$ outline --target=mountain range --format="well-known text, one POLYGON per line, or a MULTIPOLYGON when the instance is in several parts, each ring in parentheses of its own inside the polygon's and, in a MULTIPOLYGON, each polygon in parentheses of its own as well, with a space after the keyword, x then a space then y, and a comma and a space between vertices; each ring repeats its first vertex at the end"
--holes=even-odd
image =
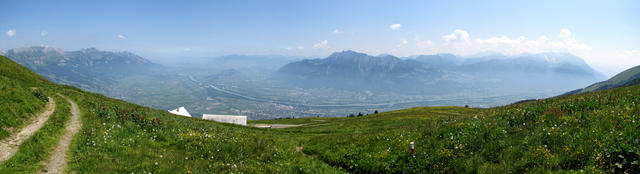
POLYGON ((335 52, 325 59, 308 59, 288 64, 278 70, 278 76, 295 85, 308 88, 317 87, 323 87, 359 90, 363 89, 372 90, 415 90, 423 92, 437 91, 438 93, 480 88, 506 90, 530 89, 549 90, 565 90, 586 85, 605 78, 603 75, 593 69, 580 58, 570 54, 558 53, 524 54, 510 57, 498 54, 480 57, 466 58, 449 54, 423 55, 404 58, 400 58, 388 55, 372 56, 352 51, 335 52))
POLYGON ((213 58, 206 63, 183 66, 172 64, 161 65, 129 52, 111 52, 90 48, 77 51, 63 51, 59 49, 44 47, 32 47, 4 50, 0 53, 54 82, 70 85, 134 103, 165 110, 183 106, 196 113, 240 114, 247 115, 252 119, 264 119, 288 116, 334 116, 360 111, 387 110, 436 104, 443 105, 468 105, 480 107, 500 105, 523 99, 548 97, 585 86, 604 79, 602 75, 591 68, 582 59, 569 54, 555 53, 526 54, 515 56, 492 54, 475 57, 464 57, 448 54, 424 55, 408 57, 397 57, 390 55, 373 56, 353 51, 336 52, 323 59, 302 59, 285 56, 260 56, 232 55, 213 58))
POLYGON ((276 76, 282 78, 287 82, 307 88, 322 87, 330 87, 351 90, 360 90, 364 86, 371 89, 388 90, 403 89, 421 85, 401 86, 396 84, 414 83, 421 84, 431 81, 435 81, 442 73, 434 69, 427 68, 415 60, 404 60, 390 55, 372 56, 352 51, 335 52, 325 59, 309 59, 290 63, 284 66, 277 71, 276 76), (426 81, 421 81, 418 79, 431 79, 426 81))
POLYGON ((76 51, 65 51, 56 48, 40 47, 30 47, 28 48, 22 48, 6 50, 2 50, 0 54, 10 58, 19 63, 42 75, 49 80, 59 83, 67 84, 94 91, 106 90, 105 87, 117 82, 120 79, 133 74, 152 74, 162 69, 162 65, 153 63, 146 59, 129 52, 117 52, 101 51, 94 48, 89 48, 76 51))

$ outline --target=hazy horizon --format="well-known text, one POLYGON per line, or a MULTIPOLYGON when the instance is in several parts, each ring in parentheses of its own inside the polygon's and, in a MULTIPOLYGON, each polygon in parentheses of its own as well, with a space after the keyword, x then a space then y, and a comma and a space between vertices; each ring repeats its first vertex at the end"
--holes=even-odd
POLYGON ((510 55, 525 53, 556 52, 567 52, 583 58, 590 66, 609 76, 636 65, 640 64, 640 38, 637 29, 640 24, 634 17, 640 15, 634 8, 640 6, 637 1, 610 1, 606 2, 580 1, 507 2, 495 1, 473 2, 456 1, 438 2, 411 1, 403 3, 387 2, 368 3, 368 1, 334 1, 312 2, 282 1, 256 2, 249 3, 230 1, 201 1, 194 3, 143 1, 55 1, 2 1, 0 5, 0 31, 4 32, 0 39, 0 49, 6 49, 35 46, 46 46, 70 50, 93 47, 101 50, 118 51, 129 51, 151 60, 164 60, 219 56, 232 54, 255 55, 280 55, 302 57, 325 57, 335 51, 352 50, 372 55, 389 54, 400 57, 429 54, 448 53, 464 56, 468 56, 486 52, 494 52, 510 55))

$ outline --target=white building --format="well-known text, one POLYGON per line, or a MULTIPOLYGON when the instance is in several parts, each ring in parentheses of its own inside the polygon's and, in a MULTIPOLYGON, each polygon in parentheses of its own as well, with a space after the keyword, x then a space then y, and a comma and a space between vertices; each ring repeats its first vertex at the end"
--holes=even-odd
POLYGON ((246 126, 247 120, 247 116, 228 115, 217 115, 207 114, 203 114, 203 119, 215 121, 219 122, 237 124, 246 126))
POLYGON ((189 117, 191 117, 190 113, 183 107, 179 107, 179 108, 173 110, 169 110, 167 111, 173 114, 189 117))

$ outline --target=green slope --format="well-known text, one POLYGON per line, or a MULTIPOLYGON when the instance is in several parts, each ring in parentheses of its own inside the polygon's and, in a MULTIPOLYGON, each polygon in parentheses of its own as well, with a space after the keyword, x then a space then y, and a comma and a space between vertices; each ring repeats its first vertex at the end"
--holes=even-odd
POLYGON ((414 108, 355 118, 315 118, 256 121, 252 123, 275 123, 308 124, 304 126, 278 131, 314 135, 304 143, 304 152, 335 166, 357 173, 515 173, 531 172, 538 173, 570 171, 585 171, 593 173, 608 172, 640 173, 640 100, 640 85, 579 95, 552 98, 538 101, 487 109, 471 109, 455 107, 436 107, 414 108), (409 142, 416 142, 416 153, 414 158, 409 152, 409 142))
MULTIPOLYGON (((295 134, 283 134, 269 130, 224 124, 208 121, 177 116, 168 113, 83 91, 73 87, 52 84, 5 57, 0 57, 2 74, 1 86, 14 91, 3 91, 0 106, 13 106, 32 105, 37 106, 28 111, 37 112, 45 102, 33 96, 31 87, 35 87, 46 96, 52 96, 59 93, 71 98, 79 104, 82 115, 83 126, 79 134, 72 141, 67 172, 92 173, 150 173, 218 173, 222 172, 271 173, 293 173, 300 172, 323 173, 340 173, 342 172, 319 160, 314 160, 295 150, 299 143, 299 137, 295 134), (22 98, 35 98, 35 101, 26 100, 22 98)), ((53 116, 33 137, 23 142, 15 156, 0 165, 0 173, 32 173, 42 169, 40 162, 50 155, 49 149, 56 144, 60 129, 59 123, 69 118, 53 116)), ((0 123, 7 125, 11 123, 24 124, 24 119, 19 120, 11 115, 6 118, 4 114, 0 123)), ((66 105, 60 105, 59 111, 65 111, 66 105)), ((18 113, 23 110, 16 109, 13 113, 18 113)), ((64 102, 59 99, 58 103, 64 102)))
POLYGON ((26 84, 36 84, 41 85, 50 83, 46 79, 23 66, 11 60, 6 57, 0 55, 0 76, 6 77, 14 81, 26 84))
POLYGON ((630 86, 640 84, 640 66, 636 66, 626 70, 605 81, 599 82, 591 85, 585 88, 572 91, 566 94, 576 94, 608 89, 625 86, 630 86))
POLYGON ((34 173, 42 169, 43 165, 42 161, 48 159, 56 145, 64 130, 66 123, 70 116, 70 105, 64 101, 65 100, 57 95, 50 95, 56 102, 56 107, 55 112, 51 115, 49 119, 41 129, 32 136, 23 142, 14 156, 0 165, 0 173, 34 173))
MULTIPOLYGON (((79 104, 82 114, 83 128, 71 145, 68 172, 89 173, 261 173, 339 173, 343 172, 366 173, 503 173, 584 171, 593 173, 608 172, 639 173, 640 167, 640 85, 578 95, 566 96, 488 109, 478 109, 455 107, 419 107, 353 118, 312 118, 251 121, 250 124, 301 124, 302 126, 283 129, 263 129, 224 124, 172 115, 165 112, 86 92, 68 86, 52 85, 44 81, 31 82, 26 79, 22 81, 11 80, 19 86, 28 83, 41 89, 45 94, 60 93, 71 98, 79 104), (415 158, 409 152, 409 142, 416 142, 415 158)), ((0 67, 9 71, 20 71, 7 68, 4 62, 0 67)), ((9 167, 0 165, 0 171, 7 171, 9 167)), ((2 106, 14 101, 3 101, 2 106)), ((19 170, 30 173, 33 169, 19 170)), ((8 81, 2 80, 0 84, 6 85, 8 81)), ((8 79, 19 78, 8 75, 8 79)))
POLYGON ((42 168, 42 161, 48 158, 50 153, 57 143, 64 129, 65 123, 69 117, 69 105, 61 98, 54 94, 58 92, 49 89, 54 85, 28 69, 12 61, 5 57, 0 56, 0 111, 0 128, 0 139, 6 138, 10 135, 18 132, 27 124, 31 123, 32 118, 43 109, 45 104, 48 100, 47 95, 56 101, 56 109, 42 128, 30 137, 23 141, 18 150, 10 159, 0 163, 0 173, 35 173, 42 168))
POLYGON ((33 117, 36 113, 42 109, 47 101, 47 98, 43 91, 38 89, 32 89, 29 87, 34 87, 34 84, 42 85, 48 83, 45 79, 26 68, 2 56, 0 56, 0 123, 0 139, 4 138, 24 126, 25 121, 26 121, 33 117))

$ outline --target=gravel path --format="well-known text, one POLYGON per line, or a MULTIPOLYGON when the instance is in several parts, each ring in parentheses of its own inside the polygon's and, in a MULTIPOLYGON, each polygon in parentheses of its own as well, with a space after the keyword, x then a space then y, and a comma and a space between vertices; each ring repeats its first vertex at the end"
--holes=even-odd
POLYGON ((34 122, 28 125, 21 130, 17 133, 0 141, 0 163, 1 163, 10 158, 16 153, 20 144, 40 129, 46 122, 49 118, 51 114, 55 111, 56 105, 55 101, 52 97, 48 97, 48 101, 43 112, 39 113, 36 117, 34 122))
POLYGON ((72 139, 79 131, 82 126, 80 115, 77 104, 65 96, 59 95, 68 101, 71 105, 71 111, 72 115, 69 123, 66 128, 64 135, 60 138, 59 142, 52 155, 46 164, 44 169, 42 173, 62 173, 66 167, 67 159, 67 152, 72 139))

